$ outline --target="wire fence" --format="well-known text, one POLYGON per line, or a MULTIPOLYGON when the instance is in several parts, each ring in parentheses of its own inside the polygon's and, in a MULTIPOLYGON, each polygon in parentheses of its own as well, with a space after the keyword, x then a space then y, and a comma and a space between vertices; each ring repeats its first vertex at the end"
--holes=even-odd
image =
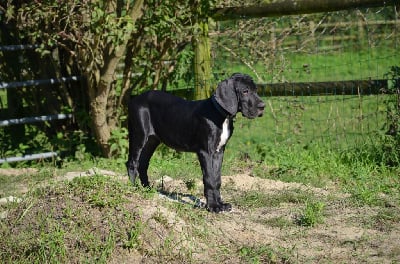
MULTIPOLYGON (((236 122, 243 132, 251 135, 251 140, 276 144, 308 146, 312 144, 320 144, 337 149, 346 149, 376 141, 376 137, 389 130, 387 119, 387 102, 394 97, 388 93, 390 86, 397 82, 392 79, 400 77, 390 72, 392 67, 399 65, 400 22, 396 7, 387 7, 274 18, 248 19, 210 23, 211 60, 213 75, 212 80, 198 80, 202 83, 211 83, 211 87, 215 88, 218 82, 237 72, 250 74, 259 86, 259 91, 266 101, 265 117, 251 121, 238 117, 236 122)), ((39 79, 27 82, 0 82, 0 116, 8 120, 10 111, 1 111, 7 108, 10 98, 5 90, 21 86, 45 86, 79 80, 73 76, 66 79, 39 79)), ((178 84, 174 84, 174 93, 183 97, 190 97, 194 86, 193 75, 187 74, 187 80, 180 80, 178 84)), ((26 49, 33 49, 37 46, 5 45, 0 47, 0 52, 9 53, 26 49)), ((31 105, 38 108, 39 102, 48 101, 52 98, 62 98, 62 95, 51 95, 38 98, 31 105)), ((7 133, 8 137, 24 137, 22 130, 14 133, 7 133)), ((17 63, 21 64, 23 60, 20 53, 17 63)), ((43 148, 42 142, 34 142, 38 147, 43 148)), ((139 69, 133 77, 141 74, 139 69)), ((54 89, 43 89, 43 93, 54 89)), ((21 122, 18 118, 11 122, 21 122)), ((34 129, 30 134, 38 134, 34 129)), ((61 111, 50 111, 54 114, 61 111)), ((45 107, 45 115, 49 107, 45 107)), ((15 148, 21 148, 19 143, 15 148)), ((3 143, 7 142, 3 136, 3 143)))
POLYGON ((212 34, 213 61, 217 79, 222 79, 234 72, 242 72, 250 74, 260 86, 259 90, 267 103, 265 119, 250 121, 238 118, 239 125, 262 134, 260 140, 289 145, 300 144, 305 147, 311 144, 320 144, 337 149, 346 149, 374 142, 378 136, 387 130, 387 102, 393 97, 386 93, 392 84, 389 75, 392 66, 399 65, 400 55, 398 51, 400 40, 399 30, 400 22, 396 7, 386 7, 373 9, 356 10, 310 15, 243 20, 217 23, 212 34))

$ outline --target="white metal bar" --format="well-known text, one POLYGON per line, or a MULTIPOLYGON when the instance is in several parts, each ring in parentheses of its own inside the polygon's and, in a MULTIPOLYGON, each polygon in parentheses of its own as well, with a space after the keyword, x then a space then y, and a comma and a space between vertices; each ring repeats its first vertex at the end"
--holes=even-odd
POLYGON ((34 49, 40 47, 40 45, 36 44, 28 44, 24 45, 20 44, 22 45, 6 45, 0 46, 0 51, 14 51, 25 50, 29 50, 34 49))
POLYGON ((0 127, 5 126, 13 125, 30 123, 41 122, 45 121, 58 120, 67 119, 72 117, 72 114, 57 114, 55 115, 40 116, 34 117, 26 117, 18 119, 1 120, 0 123, 0 127))
POLYGON ((0 82, 0 89, 6 89, 19 87, 36 86, 48 84, 53 84, 62 83, 80 80, 80 76, 71 76, 69 77, 54 78, 48 79, 36 80, 32 80, 16 82, 12 82, 8 83, 4 82, 0 82))
POLYGON ((55 152, 44 152, 46 153, 41 153, 37 154, 27 155, 19 157, 10 157, 2 159, 0 159, 0 164, 4 163, 8 162, 7 163, 23 161, 35 160, 40 159, 44 159, 53 157, 57 156, 57 153, 55 152))

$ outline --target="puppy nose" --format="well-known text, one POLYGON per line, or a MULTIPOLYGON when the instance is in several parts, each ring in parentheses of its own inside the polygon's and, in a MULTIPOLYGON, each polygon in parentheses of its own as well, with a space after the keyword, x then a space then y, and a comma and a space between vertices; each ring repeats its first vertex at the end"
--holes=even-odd
POLYGON ((261 101, 261 102, 258 103, 257 108, 260 108, 258 109, 263 110, 265 107, 265 103, 261 101))

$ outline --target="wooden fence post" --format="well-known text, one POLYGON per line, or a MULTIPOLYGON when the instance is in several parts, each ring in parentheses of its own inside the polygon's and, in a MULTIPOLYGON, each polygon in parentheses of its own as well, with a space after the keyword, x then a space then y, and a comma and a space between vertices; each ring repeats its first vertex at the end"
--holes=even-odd
POLYGON ((195 88, 194 95, 194 99, 198 100, 208 98, 211 93, 211 65, 210 44, 208 34, 208 21, 198 21, 199 34, 193 38, 193 43, 195 51, 194 62, 195 88))

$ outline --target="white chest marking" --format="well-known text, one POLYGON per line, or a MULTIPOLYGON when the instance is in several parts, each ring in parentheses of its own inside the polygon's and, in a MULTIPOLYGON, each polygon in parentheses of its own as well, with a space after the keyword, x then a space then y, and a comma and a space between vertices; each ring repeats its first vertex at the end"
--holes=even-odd
POLYGON ((225 119, 225 120, 222 126, 222 132, 220 136, 220 140, 216 150, 218 153, 222 147, 227 143, 229 136, 229 119, 225 119))

